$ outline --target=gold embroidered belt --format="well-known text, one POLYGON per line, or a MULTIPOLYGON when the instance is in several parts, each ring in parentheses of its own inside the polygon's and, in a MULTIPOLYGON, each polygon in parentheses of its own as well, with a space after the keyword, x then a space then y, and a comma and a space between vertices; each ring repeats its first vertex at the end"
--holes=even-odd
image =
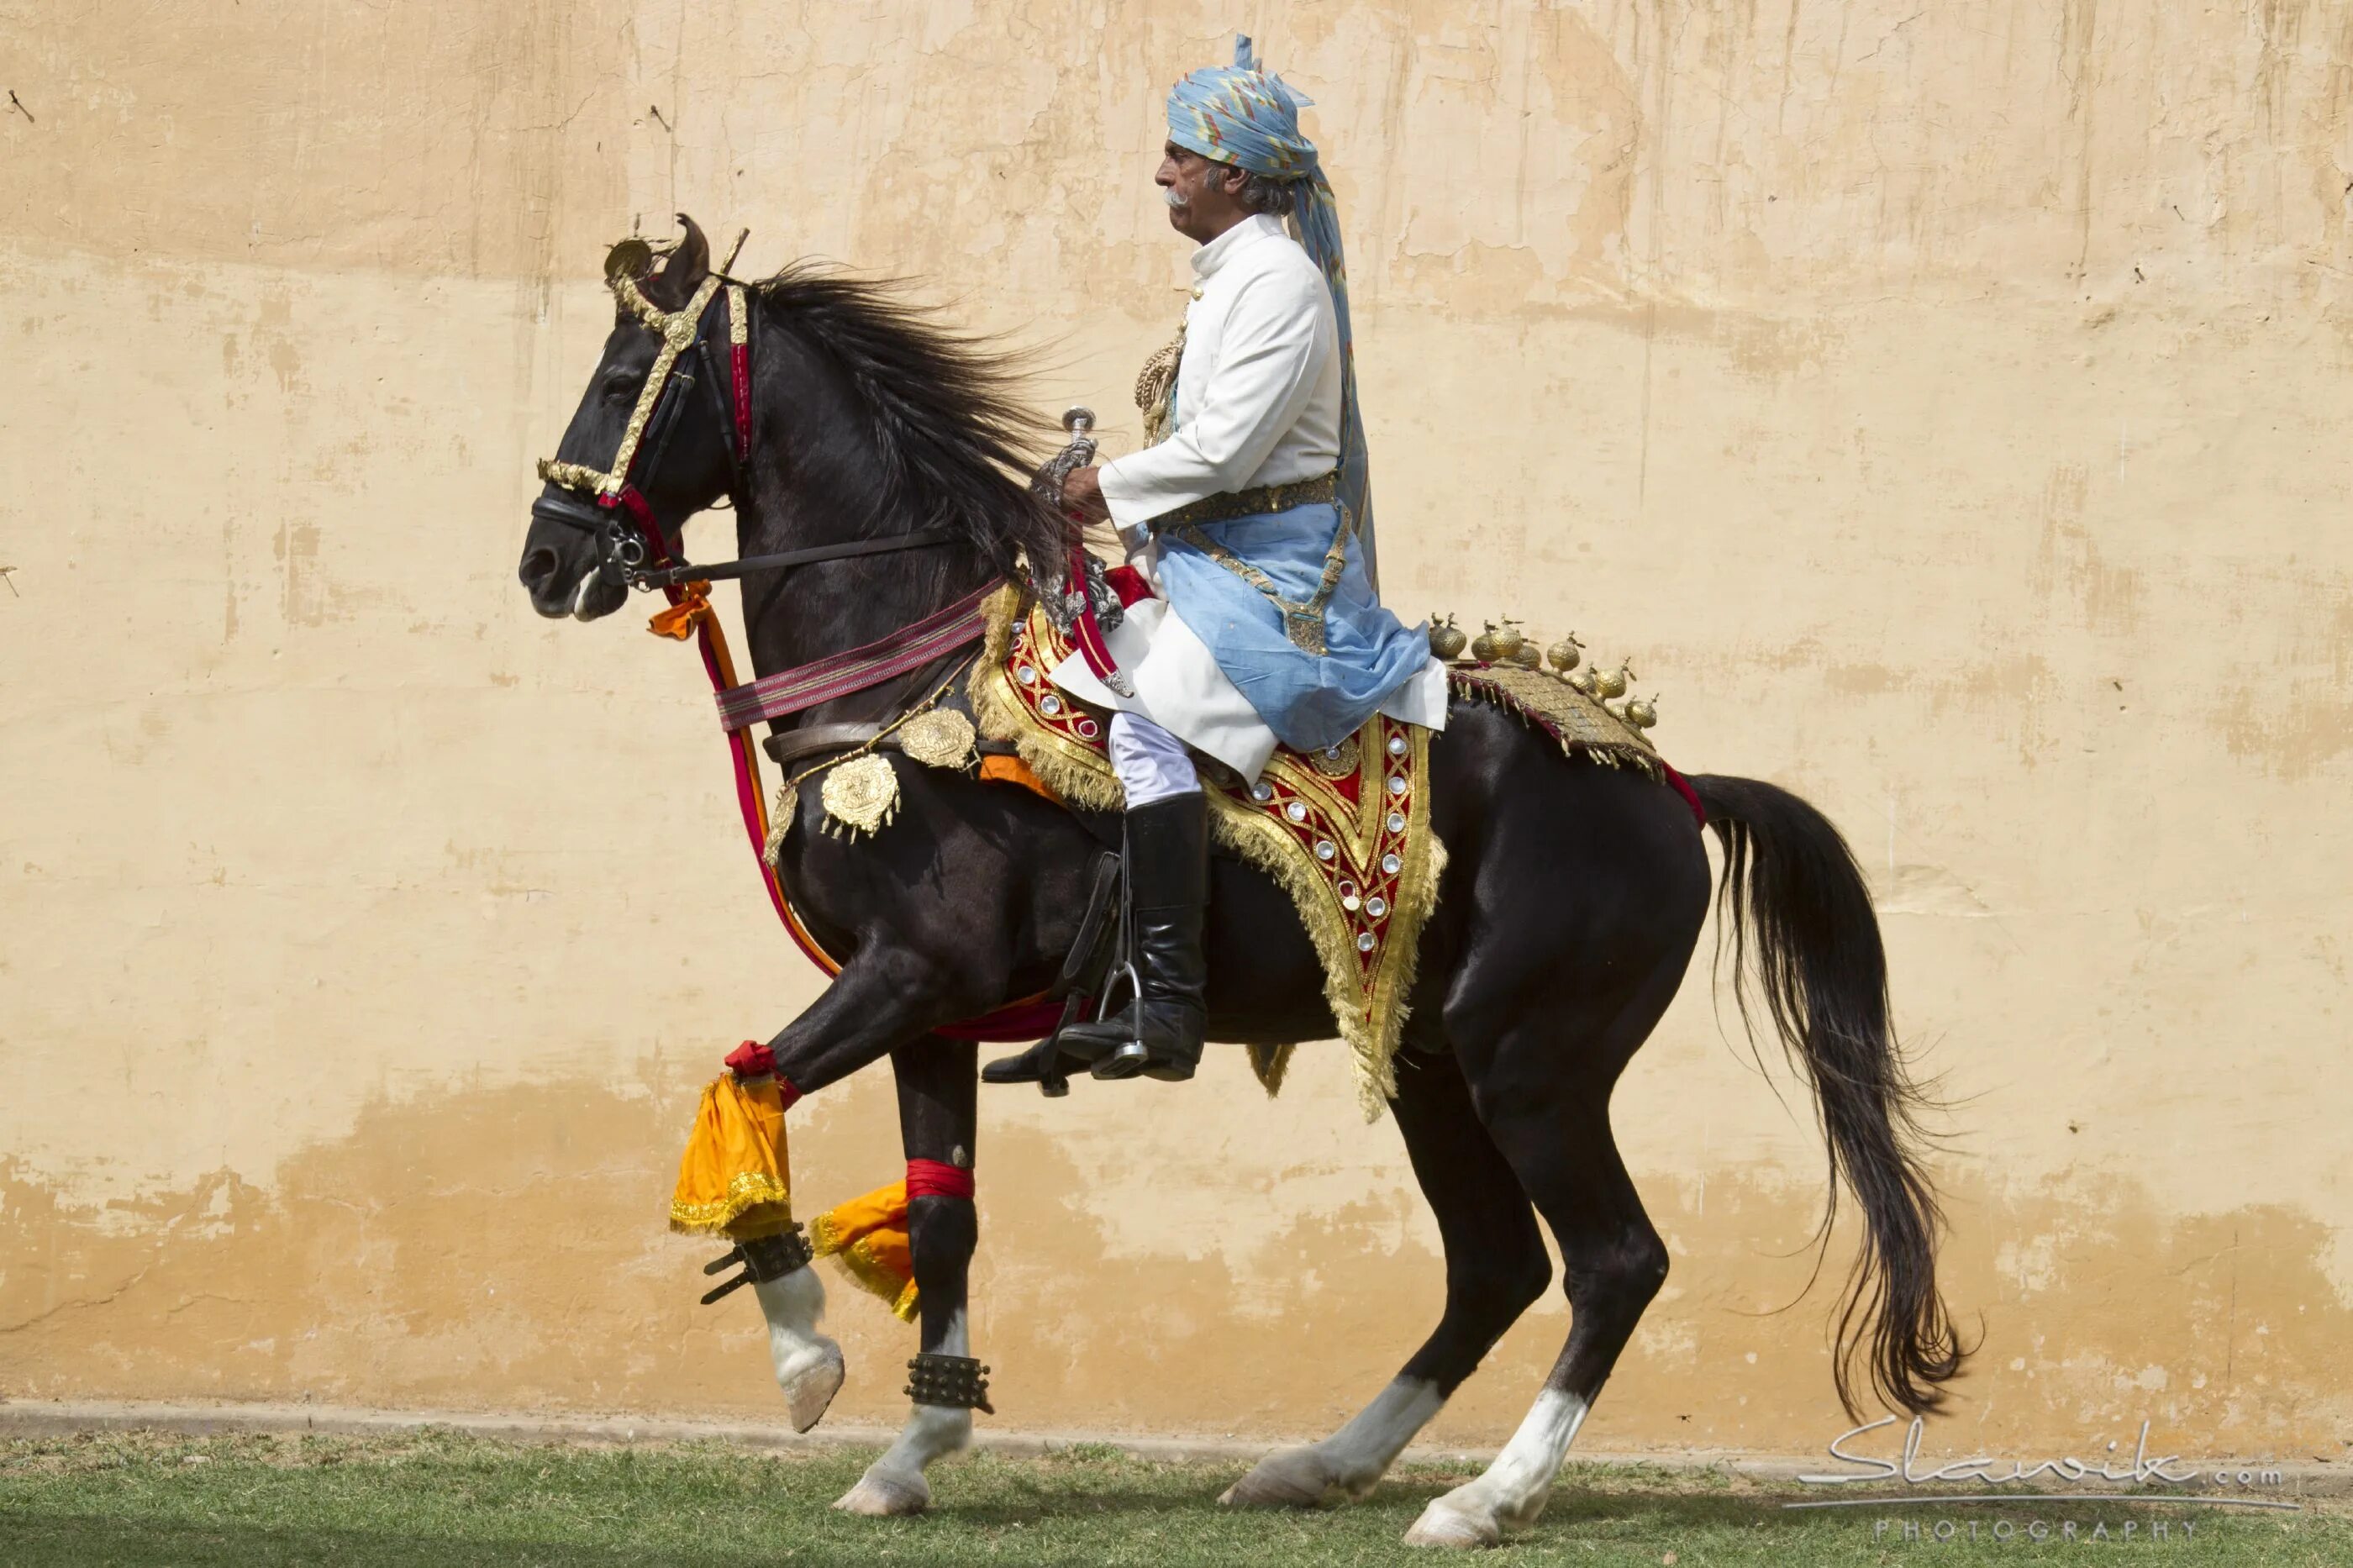
POLYGON ((1326 654, 1325 609, 1345 568, 1345 551, 1352 522, 1345 506, 1326 556, 1318 587, 1307 601, 1287 599, 1267 574, 1200 531, 1199 524, 1265 515, 1308 504, 1337 502, 1337 470, 1313 479, 1219 494, 1180 507, 1152 520, 1151 526, 1202 552, 1270 601, 1282 615, 1286 638, 1309 655, 1326 654))
POLYGON ((1182 525, 1221 521, 1273 513, 1304 504, 1335 502, 1338 496, 1336 469, 1316 478, 1217 494, 1174 509, 1151 519, 1148 525, 1155 531, 1172 530, 1182 525))

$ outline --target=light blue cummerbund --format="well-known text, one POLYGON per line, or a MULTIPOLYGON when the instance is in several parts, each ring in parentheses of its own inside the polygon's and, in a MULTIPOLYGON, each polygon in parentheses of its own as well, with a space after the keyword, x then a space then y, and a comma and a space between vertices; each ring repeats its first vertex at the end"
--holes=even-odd
MULTIPOLYGON (((1282 742, 1301 752, 1324 748, 1353 734, 1392 692, 1421 670, 1430 657, 1426 625, 1409 628, 1378 602, 1367 581, 1355 538, 1346 543, 1345 570, 1325 609, 1326 654, 1310 654, 1286 638, 1281 612, 1255 587, 1201 551, 1171 535, 1160 538, 1159 577, 1170 608, 1209 647, 1218 664, 1282 742)), ((1314 501, 1274 513, 1197 525, 1204 535, 1265 574, 1286 599, 1304 603, 1317 592, 1340 512, 1334 503, 1314 501)))

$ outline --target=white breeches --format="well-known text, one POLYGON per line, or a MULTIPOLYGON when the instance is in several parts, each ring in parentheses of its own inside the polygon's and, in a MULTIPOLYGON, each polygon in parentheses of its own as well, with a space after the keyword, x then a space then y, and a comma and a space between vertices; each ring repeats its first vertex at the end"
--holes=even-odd
POLYGON ((1131 808, 1200 790, 1198 773, 1185 742, 1154 721, 1138 714, 1123 710, 1111 715, 1108 735, 1110 759, 1124 790, 1126 806, 1131 808))

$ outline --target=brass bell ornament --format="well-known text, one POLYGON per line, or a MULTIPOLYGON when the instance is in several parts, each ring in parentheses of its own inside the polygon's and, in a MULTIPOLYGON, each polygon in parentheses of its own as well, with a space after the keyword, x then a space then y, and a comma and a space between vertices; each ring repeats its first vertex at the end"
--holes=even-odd
POLYGON ((1455 616, 1450 613, 1440 624, 1433 615, 1428 635, 1432 655, 1443 662, 1451 662, 1461 657, 1469 640, 1463 631, 1457 626, 1455 616))
POLYGON ((1647 731, 1657 724, 1656 696, 1651 699, 1630 699, 1624 704, 1623 717, 1636 728, 1647 731))
POLYGON ((1484 623, 1485 629, 1470 643, 1472 658, 1482 664, 1493 664, 1513 659, 1525 640, 1522 633, 1507 618, 1500 627, 1493 622, 1484 623))
POLYGON ((1606 700, 1624 696, 1633 674, 1630 663, 1622 662, 1620 668, 1613 671, 1596 671, 1594 692, 1606 700))
POLYGON ((1553 645, 1546 652, 1546 659, 1556 673, 1566 676, 1580 663, 1582 646, 1573 630, 1553 645))

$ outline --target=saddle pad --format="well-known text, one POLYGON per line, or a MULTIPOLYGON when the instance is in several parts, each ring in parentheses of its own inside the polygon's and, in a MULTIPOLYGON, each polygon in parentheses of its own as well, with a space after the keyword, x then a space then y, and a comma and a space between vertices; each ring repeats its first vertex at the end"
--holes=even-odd
MULTIPOLYGON (((1433 903, 1445 855, 1430 825, 1426 789, 1430 731, 1376 714, 1351 739, 1314 754, 1280 749, 1255 785, 1246 785, 1219 763, 1200 760, 1213 832, 1219 842, 1266 871, 1291 895, 1325 969, 1325 993, 1342 1037, 1353 1049, 1356 1096, 1368 1122, 1396 1089, 1392 1063, 1418 960, 1418 941, 1433 903)), ((1124 795, 1108 756, 1108 714, 1053 687, 1047 676, 1072 649, 1042 610, 1008 588, 988 603, 986 649, 973 669, 970 698, 984 737, 1014 743, 1023 763, 1053 791, 1082 807, 1117 811, 1124 795)), ((1279 1089, 1293 1047, 1250 1047, 1252 1067, 1271 1095, 1279 1089)))

